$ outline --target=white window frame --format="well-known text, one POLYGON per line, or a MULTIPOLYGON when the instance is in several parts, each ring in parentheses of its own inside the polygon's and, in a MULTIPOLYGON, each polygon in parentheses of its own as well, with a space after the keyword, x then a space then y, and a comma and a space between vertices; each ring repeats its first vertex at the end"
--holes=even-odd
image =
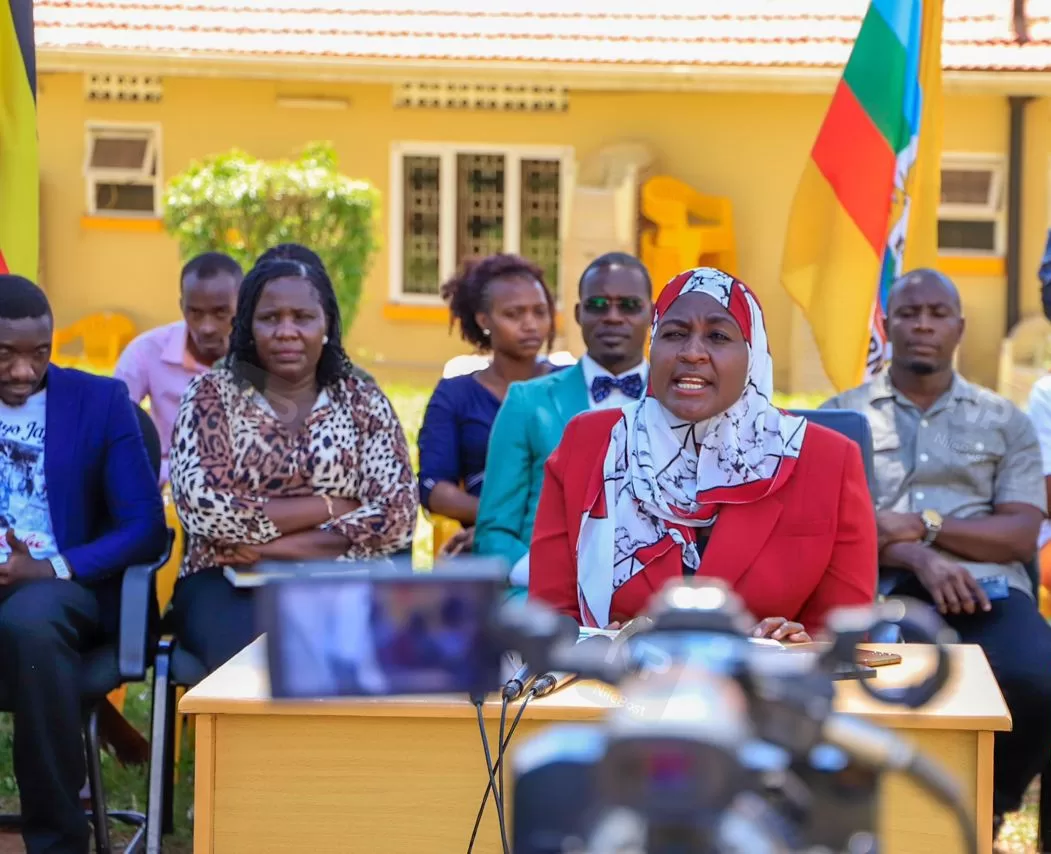
POLYGON ((939 249, 939 255, 953 257, 1003 257, 1006 253, 1006 159, 1003 155, 983 153, 945 153, 941 159, 941 171, 990 171, 992 175, 990 187, 990 200, 986 205, 970 204, 939 204, 938 220, 994 222, 994 249, 991 253, 987 251, 959 249, 939 249))
POLYGON ((121 219, 155 219, 161 217, 163 187, 162 150, 162 127, 160 123, 119 123, 96 121, 88 121, 85 126, 85 137, 83 170, 85 181, 87 215, 121 219), (144 134, 147 138, 147 147, 142 168, 138 170, 92 167, 91 160, 96 139, 115 139, 126 138, 130 135, 139 136, 144 134), (99 210, 96 205, 96 188, 99 183, 130 183, 138 185, 152 185, 154 202, 152 211, 145 212, 99 210), (156 175, 150 175, 150 165, 156 157, 156 175))
MULTIPOLYGON (((456 166, 458 154, 502 154, 505 158, 504 210, 504 253, 518 253, 520 249, 520 164, 523 159, 543 159, 560 161, 559 229, 560 255, 564 252, 568 230, 570 196, 574 163, 574 149, 570 146, 532 146, 471 143, 397 142, 391 145, 388 215, 389 253, 389 298, 391 302, 409 305, 440 306, 444 304, 439 296, 404 293, 402 287, 403 218, 404 214, 403 159, 407 156, 436 157, 440 159, 439 187, 440 199, 439 228, 439 282, 447 281, 456 271, 456 166)), ((559 282, 548 283, 561 295, 565 276, 565 266, 560 256, 559 282)))

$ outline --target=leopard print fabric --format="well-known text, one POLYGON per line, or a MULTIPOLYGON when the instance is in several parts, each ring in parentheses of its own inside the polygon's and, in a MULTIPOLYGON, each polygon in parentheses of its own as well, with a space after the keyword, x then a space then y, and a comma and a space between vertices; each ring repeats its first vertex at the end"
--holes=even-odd
POLYGON ((286 427, 273 406, 253 388, 244 386, 224 367, 194 378, 184 395, 174 429, 170 459, 172 492, 178 514, 188 535, 181 576, 206 568, 224 566, 224 552, 234 544, 261 544, 277 539, 281 534, 255 501, 259 498, 296 497, 325 494, 359 501, 362 506, 325 526, 344 535, 350 542, 345 559, 367 559, 391 554, 411 545, 418 508, 417 486, 404 433, 388 399, 375 383, 357 374, 343 380, 337 394, 323 391, 309 416, 295 434, 286 427))

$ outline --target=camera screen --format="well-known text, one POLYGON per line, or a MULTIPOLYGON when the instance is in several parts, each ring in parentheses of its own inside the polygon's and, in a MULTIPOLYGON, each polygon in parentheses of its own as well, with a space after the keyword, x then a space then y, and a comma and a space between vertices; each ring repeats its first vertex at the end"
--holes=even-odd
POLYGON ((499 688, 502 651, 492 640, 488 629, 498 590, 491 580, 438 578, 430 575, 377 580, 366 577, 296 579, 268 584, 265 614, 272 695, 277 698, 312 698, 484 692, 499 688))

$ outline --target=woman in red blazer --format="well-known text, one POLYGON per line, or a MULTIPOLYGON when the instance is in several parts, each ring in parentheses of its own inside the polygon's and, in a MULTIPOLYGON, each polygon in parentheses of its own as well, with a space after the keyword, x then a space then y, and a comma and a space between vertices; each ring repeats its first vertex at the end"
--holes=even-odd
POLYGON ((649 395, 623 409, 582 413, 569 423, 559 446, 547 462, 531 548, 529 594, 592 627, 614 626, 641 613, 653 593, 683 575, 720 578, 730 584, 759 622, 754 634, 798 643, 822 627, 830 608, 874 602, 877 578, 877 540, 875 518, 858 447, 846 437, 778 410, 772 403, 773 371, 761 307, 745 284, 718 270, 704 267, 683 273, 667 284, 656 303, 651 345, 649 395))

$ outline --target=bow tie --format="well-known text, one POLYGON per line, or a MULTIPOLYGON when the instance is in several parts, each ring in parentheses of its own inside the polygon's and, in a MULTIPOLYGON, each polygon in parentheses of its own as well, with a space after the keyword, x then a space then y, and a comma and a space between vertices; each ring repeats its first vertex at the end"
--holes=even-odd
POLYGON ((642 377, 639 373, 632 373, 619 378, 607 376, 598 376, 593 380, 590 391, 592 398, 596 403, 600 403, 607 399, 614 389, 618 389, 627 396, 637 400, 641 398, 644 389, 642 377))

